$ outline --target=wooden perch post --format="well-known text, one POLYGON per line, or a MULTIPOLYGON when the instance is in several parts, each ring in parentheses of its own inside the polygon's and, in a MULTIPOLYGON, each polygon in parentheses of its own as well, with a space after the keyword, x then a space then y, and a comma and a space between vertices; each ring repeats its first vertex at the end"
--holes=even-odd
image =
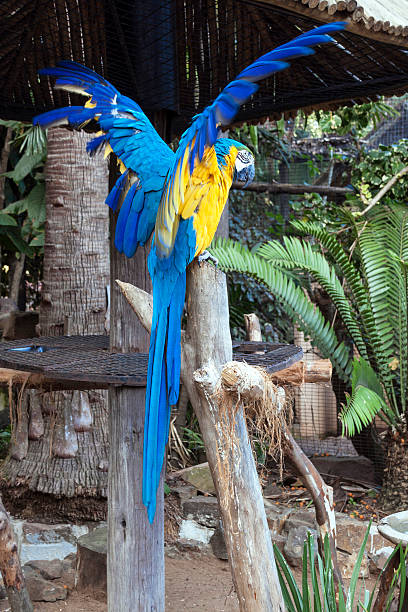
POLYGON ((18 554, 18 548, 15 536, 12 527, 10 519, 0 499, 0 569, 10 606, 11 612, 33 612, 33 607, 30 600, 26 586, 18 554))
MULTIPOLYGON (((263 501, 262 494, 246 427, 242 406, 238 405, 234 413, 220 412, 221 407, 214 396, 223 365, 232 359, 232 345, 229 330, 228 303, 225 274, 211 265, 193 263, 188 272, 187 301, 187 326, 182 345, 182 382, 186 387, 198 419, 218 497, 233 580, 242 612, 281 612, 284 608, 263 501)), ((122 290, 126 290, 128 298, 131 293, 136 300, 130 303, 142 322, 151 321, 151 307, 143 291, 118 282, 122 290)))
MULTIPOLYGON (((284 609, 263 502, 262 494, 246 427, 242 401, 262 399, 264 391, 264 377, 258 369, 241 362, 232 362, 232 348, 228 322, 228 304, 225 277, 223 273, 211 265, 193 263, 188 272, 187 295, 187 328, 182 337, 182 381, 186 388, 198 419, 219 502, 232 575, 242 612, 270 612, 284 609), (231 409, 227 409, 218 393, 222 388, 232 395, 231 409)), ((285 456, 295 467, 305 485, 309 490, 315 503, 320 540, 328 533, 336 570, 336 580, 341 583, 336 557, 334 512, 331 491, 293 439, 286 427, 282 433, 286 438, 285 456)), ((151 325, 152 309, 150 297, 143 291, 126 283, 117 281, 139 318, 149 331, 151 325)), ((325 382, 330 379, 331 368, 325 359, 322 368, 313 377, 325 382)), ((305 364, 299 372, 287 367, 286 378, 305 380, 307 368, 305 364)), ((285 398, 284 390, 278 388, 276 398, 277 410, 285 398)))

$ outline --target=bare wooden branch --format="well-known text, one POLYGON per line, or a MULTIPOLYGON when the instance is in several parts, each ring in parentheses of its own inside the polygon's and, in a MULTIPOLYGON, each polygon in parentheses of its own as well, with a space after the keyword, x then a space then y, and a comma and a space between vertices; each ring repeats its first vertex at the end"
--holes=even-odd
MULTIPOLYGON (((258 193, 262 193, 266 192, 271 193, 282 193, 293 194, 316 193, 336 197, 344 197, 348 194, 354 193, 353 189, 345 187, 338 187, 327 185, 304 185, 300 184, 278 183, 254 182, 245 187, 245 191, 249 191, 258 193)), ((244 183, 234 182, 232 185, 232 189, 237 190, 243 190, 244 183)))
MULTIPOLYGON (((287 426, 283 425, 282 435, 287 439, 284 448, 285 461, 290 463, 310 493, 314 502, 319 535, 319 546, 322 551, 325 536, 328 536, 332 555, 335 579, 338 584, 342 585, 341 573, 338 565, 336 549, 336 528, 332 488, 327 485, 315 467, 296 443, 287 426)), ((246 400, 253 401, 262 399, 264 395, 264 376, 259 369, 240 362, 229 362, 221 370, 220 383, 224 390, 246 400)), ((285 399, 285 393, 283 389, 278 387, 276 391, 276 410, 282 410, 285 399)))
POLYGON ((152 295, 132 284, 116 280, 116 282, 127 300, 137 315, 144 328, 150 333, 152 321, 153 309, 153 299, 152 295))
POLYGON ((247 340, 253 341, 257 341, 262 342, 262 336, 260 324, 259 319, 255 313, 250 314, 244 314, 245 326, 246 328, 247 340))
POLYGON ((12 527, 10 519, 0 499, 0 570, 6 590, 9 603, 12 612, 33 612, 33 607, 30 600, 26 586, 18 554, 18 549, 17 542, 12 527))

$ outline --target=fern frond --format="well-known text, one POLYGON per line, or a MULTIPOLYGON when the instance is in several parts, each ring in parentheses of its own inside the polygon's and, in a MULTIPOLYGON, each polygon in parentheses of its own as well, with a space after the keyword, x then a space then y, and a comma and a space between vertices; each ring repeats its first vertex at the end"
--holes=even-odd
POLYGON ((351 373, 351 361, 348 349, 343 342, 339 343, 335 333, 329 324, 324 318, 319 308, 310 302, 300 287, 296 285, 294 281, 279 269, 275 269, 264 259, 255 253, 251 252, 239 243, 225 239, 219 239, 211 246, 210 251, 218 260, 221 268, 226 271, 240 272, 251 276, 264 285, 282 301, 282 305, 293 321, 311 337, 313 342, 325 357, 330 358, 340 377, 347 381, 351 373))
POLYGON ((283 245, 277 240, 261 245, 256 252, 274 266, 284 267, 291 270, 299 269, 309 272, 320 284, 330 297, 359 352, 362 357, 368 359, 367 348, 357 321, 357 317, 345 295, 344 290, 336 274, 334 267, 329 265, 328 261, 321 253, 314 250, 309 242, 301 240, 295 237, 283 237, 283 245))
POLYGON ((361 275, 334 235, 318 224, 313 222, 294 221, 292 224, 301 234, 313 236, 328 252, 332 259, 340 269, 348 286, 360 317, 365 337, 365 343, 371 359, 381 373, 388 390, 392 395, 391 377, 389 368, 390 358, 390 352, 387 344, 384 345, 383 333, 390 330, 378 330, 377 321, 374 315, 371 302, 369 298, 366 286, 362 281, 361 275))
POLYGON ((343 407, 340 417, 343 427, 343 435, 346 433, 351 436, 360 432, 363 428, 373 421, 376 415, 381 411, 381 418, 390 425, 395 423, 398 417, 387 404, 382 385, 376 373, 368 362, 361 358, 353 360, 353 368, 351 380, 352 384, 352 394, 347 400, 347 405, 343 407))

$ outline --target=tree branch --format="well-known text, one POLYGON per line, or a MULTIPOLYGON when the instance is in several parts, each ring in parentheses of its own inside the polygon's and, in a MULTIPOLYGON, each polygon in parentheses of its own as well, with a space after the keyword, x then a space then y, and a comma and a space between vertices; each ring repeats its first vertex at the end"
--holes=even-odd
POLYGON ((359 212, 357 216, 363 216, 377 204, 381 199, 395 184, 398 180, 408 173, 408 166, 406 166, 390 179, 382 189, 378 192, 376 196, 373 197, 366 208, 361 212, 359 212))
MULTIPOLYGON (((336 197, 341 196, 345 197, 348 194, 354 193, 353 189, 345 187, 338 187, 327 185, 305 185, 299 184, 277 183, 253 182, 245 187, 245 191, 249 191, 259 193, 267 192, 272 193, 284 193, 293 194, 316 193, 323 195, 334 196, 336 197)), ((232 185, 232 189, 237 190, 243 190, 244 183, 234 182, 232 185)))

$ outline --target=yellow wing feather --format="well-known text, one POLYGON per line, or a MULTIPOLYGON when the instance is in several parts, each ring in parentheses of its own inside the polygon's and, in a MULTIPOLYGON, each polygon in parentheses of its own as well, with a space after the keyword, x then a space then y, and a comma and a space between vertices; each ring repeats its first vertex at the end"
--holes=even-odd
MULTIPOLYGON (((187 148, 183 158, 179 162, 175 173, 178 183, 171 191, 170 184, 166 185, 157 217, 155 239, 160 251, 167 256, 172 252, 179 224, 180 218, 187 219, 193 217, 193 226, 196 232, 196 256, 209 246, 215 233, 231 187, 237 150, 234 146, 225 158, 225 165, 219 167, 214 147, 205 149, 201 163, 196 165, 191 176, 189 173, 187 148)), ((193 141, 191 147, 195 146, 193 141)))

